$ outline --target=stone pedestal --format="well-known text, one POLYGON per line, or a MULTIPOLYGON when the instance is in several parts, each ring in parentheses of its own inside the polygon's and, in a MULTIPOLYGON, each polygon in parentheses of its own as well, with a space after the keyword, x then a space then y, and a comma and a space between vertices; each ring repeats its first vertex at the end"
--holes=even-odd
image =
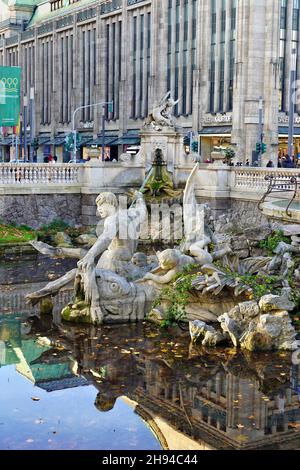
POLYGON ((211 158, 213 163, 211 164, 215 167, 225 167, 228 166, 224 163, 223 163, 225 159, 226 158, 224 153, 222 152, 213 151, 211 154, 211 158))
POLYGON ((141 132, 141 148, 140 153, 136 156, 142 160, 146 167, 146 171, 150 170, 154 158, 155 150, 159 148, 162 152, 164 161, 166 162, 168 171, 174 175, 176 167, 193 167, 192 158, 184 153, 184 136, 175 129, 165 127, 161 131, 157 131, 154 129, 143 129, 141 132))

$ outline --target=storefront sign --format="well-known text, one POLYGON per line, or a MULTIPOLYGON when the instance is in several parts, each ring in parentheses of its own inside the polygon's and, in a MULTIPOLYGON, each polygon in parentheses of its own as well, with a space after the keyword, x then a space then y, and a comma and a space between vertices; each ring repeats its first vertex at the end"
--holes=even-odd
MULTIPOLYGON (((279 124, 287 124, 288 126, 289 122, 289 116, 279 116, 278 121, 279 124)), ((300 123, 300 116, 296 116, 294 120, 294 123, 299 125, 300 123)))
POLYGON ((21 67, 8 67, 0 66, 0 126, 10 127, 19 125, 20 111, 20 91, 21 67))
POLYGON ((218 114, 216 115, 208 115, 204 117, 204 123, 207 124, 214 124, 227 123, 231 123, 232 121, 232 115, 227 114, 223 115, 222 114, 218 114))
POLYGON ((85 122, 82 127, 85 129, 92 129, 94 125, 94 123, 92 122, 85 122))

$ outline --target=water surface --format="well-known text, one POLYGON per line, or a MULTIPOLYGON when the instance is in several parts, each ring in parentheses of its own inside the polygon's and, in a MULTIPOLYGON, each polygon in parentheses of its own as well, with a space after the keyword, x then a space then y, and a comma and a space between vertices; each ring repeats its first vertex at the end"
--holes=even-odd
POLYGON ((50 264, 43 258, 41 262, 44 267, 34 278, 32 283, 22 281, 21 265, 10 267, 9 273, 0 282, 1 295, 6 295, 6 300, 13 299, 0 312, 0 449, 96 449, 101 450, 162 449, 300 449, 300 365, 293 364, 289 353, 259 354, 244 354, 231 349, 208 350, 190 345, 188 333, 175 330, 167 332, 146 324, 96 328, 75 326, 61 324, 58 316, 40 318, 23 303, 25 294, 50 273, 54 276, 62 273, 64 264, 50 264), (18 302, 12 301, 17 296, 18 302))

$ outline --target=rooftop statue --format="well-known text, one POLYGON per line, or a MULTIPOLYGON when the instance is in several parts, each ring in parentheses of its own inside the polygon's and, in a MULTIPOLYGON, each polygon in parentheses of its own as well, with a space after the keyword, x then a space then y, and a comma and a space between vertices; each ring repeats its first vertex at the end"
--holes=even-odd
POLYGON ((175 128, 175 121, 171 114, 173 109, 179 101, 179 100, 176 101, 170 97, 171 93, 170 90, 162 99, 159 103, 158 102, 150 113, 143 127, 151 127, 156 130, 159 131, 163 130, 163 128, 175 128))

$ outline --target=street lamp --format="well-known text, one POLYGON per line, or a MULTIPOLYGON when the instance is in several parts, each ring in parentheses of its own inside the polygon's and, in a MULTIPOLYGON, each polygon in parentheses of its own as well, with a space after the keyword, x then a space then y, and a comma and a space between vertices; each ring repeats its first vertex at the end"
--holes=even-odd
POLYGON ((35 132, 34 125, 34 87, 30 87, 30 106, 29 110, 30 116, 29 115, 30 124, 30 155, 29 159, 32 164, 33 161, 33 154, 34 150, 33 145, 33 141, 35 132))
POLYGON ((261 167, 262 165, 262 154, 263 150, 262 146, 263 142, 263 99, 261 96, 259 99, 259 141, 260 145, 259 147, 258 162, 258 166, 261 167))
MULTIPOLYGON (((27 95, 24 95, 23 102, 23 121, 24 135, 24 139, 23 143, 24 147, 24 162, 28 161, 27 160, 27 108, 28 104, 27 95)), ((21 131, 22 133, 22 130, 21 131)))
POLYGON ((289 115, 289 122, 288 145, 288 154, 291 159, 293 157, 294 143, 294 116, 295 112, 294 93, 296 81, 296 71, 297 55, 297 51, 293 47, 291 55, 291 63, 290 86, 290 92, 289 115))
POLYGON ((81 106, 75 109, 74 113, 73 111, 72 124, 73 144, 74 144, 73 153, 73 163, 76 163, 77 159, 77 135, 75 127, 75 117, 77 112, 84 109, 94 107, 101 106, 103 107, 102 120, 102 157, 103 159, 104 151, 103 143, 105 140, 105 106, 107 105, 112 107, 113 106, 113 102, 102 102, 100 103, 96 103, 94 104, 81 106))

